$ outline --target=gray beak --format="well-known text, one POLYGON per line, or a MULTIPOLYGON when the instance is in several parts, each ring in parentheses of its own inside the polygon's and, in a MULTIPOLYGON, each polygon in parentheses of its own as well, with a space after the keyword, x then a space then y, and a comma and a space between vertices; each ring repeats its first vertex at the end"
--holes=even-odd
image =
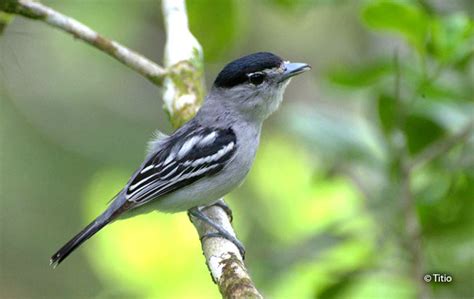
POLYGON ((302 73, 311 69, 311 66, 307 64, 303 63, 293 63, 285 62, 284 65, 285 70, 284 70, 279 81, 280 82, 284 81, 294 76, 302 73))

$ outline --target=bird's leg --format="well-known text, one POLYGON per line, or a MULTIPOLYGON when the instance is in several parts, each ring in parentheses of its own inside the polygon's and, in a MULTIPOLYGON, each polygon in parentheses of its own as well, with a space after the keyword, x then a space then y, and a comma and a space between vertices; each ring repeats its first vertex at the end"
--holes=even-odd
POLYGON ((226 213, 229 218, 231 223, 232 223, 233 219, 233 213, 231 209, 225 202, 222 198, 209 205, 205 206, 201 208, 201 211, 205 210, 213 206, 217 206, 223 209, 226 213))
POLYGON ((190 215, 204 222, 214 228, 218 232, 205 234, 201 237, 201 241, 208 238, 219 237, 225 238, 230 241, 238 248, 241 255, 244 260, 245 256, 245 249, 243 245, 236 237, 231 234, 224 228, 209 217, 202 212, 198 207, 194 207, 196 208, 189 209, 188 212, 190 215))

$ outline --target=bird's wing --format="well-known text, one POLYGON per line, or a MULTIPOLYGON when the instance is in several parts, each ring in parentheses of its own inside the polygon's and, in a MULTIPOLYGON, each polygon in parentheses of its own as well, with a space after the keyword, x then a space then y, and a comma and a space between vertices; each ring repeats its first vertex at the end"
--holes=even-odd
POLYGON ((135 174, 127 185, 125 192, 126 201, 132 202, 138 205, 142 205, 150 200, 169 193, 188 185, 206 176, 210 176, 219 172, 234 155, 237 147, 235 134, 232 129, 221 129, 201 128, 187 133, 185 132, 169 138, 164 142, 156 153, 149 156, 147 160, 135 174))

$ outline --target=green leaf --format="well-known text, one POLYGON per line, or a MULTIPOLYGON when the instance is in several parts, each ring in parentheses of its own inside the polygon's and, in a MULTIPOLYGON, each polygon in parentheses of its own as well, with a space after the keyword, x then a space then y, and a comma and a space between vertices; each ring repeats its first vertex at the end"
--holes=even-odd
POLYGON ((425 11, 417 6, 408 3, 404 1, 379 1, 368 4, 362 11, 362 19, 369 28, 394 32, 399 34, 406 38, 408 42, 412 44, 422 53, 424 52, 424 47, 429 25, 429 18, 425 11))
POLYGON ((454 83, 443 82, 440 80, 434 82, 432 81, 427 82, 420 87, 420 93, 423 98, 428 100, 441 101, 468 101, 472 97, 460 87, 455 85, 454 83))
POLYGON ((446 133, 442 126, 433 119, 425 115, 415 114, 411 114, 406 117, 404 127, 404 131, 407 137, 408 144, 408 148, 411 154, 415 154, 419 152, 425 148, 429 145, 436 141, 446 133))
POLYGON ((465 13, 458 13, 447 17, 434 19, 432 23, 431 30, 432 39, 430 41, 428 49, 431 53, 443 63, 456 63, 461 61, 472 54, 474 50, 474 23, 465 13))
POLYGON ((369 86, 375 83, 384 76, 390 73, 393 64, 383 61, 357 67, 345 68, 336 70, 329 73, 328 78, 330 81, 336 84, 351 88, 360 88, 369 86))
POLYGON ((384 133, 388 135, 393 129, 395 125, 396 117, 396 100, 391 96, 385 94, 381 94, 377 100, 377 107, 378 115, 381 127, 384 133))
POLYGON ((238 11, 236 3, 232 0, 221 0, 217 1, 211 0, 202 0, 198 1, 187 1, 187 6, 191 31, 201 43, 203 47, 205 55, 205 60, 211 61, 216 59, 228 50, 229 46, 236 40, 236 36, 240 27, 238 23, 238 11))

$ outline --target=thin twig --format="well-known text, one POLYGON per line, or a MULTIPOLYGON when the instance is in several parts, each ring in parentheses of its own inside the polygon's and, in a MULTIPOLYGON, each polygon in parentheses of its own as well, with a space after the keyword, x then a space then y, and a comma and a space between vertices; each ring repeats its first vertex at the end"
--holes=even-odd
POLYGON ((409 252, 411 256, 412 276, 418 288, 418 295, 420 299, 426 299, 430 298, 430 294, 426 286, 426 283, 422 280, 424 268, 424 257, 422 253, 422 236, 421 227, 416 210, 415 199, 412 192, 411 185, 412 172, 406 164, 405 159, 402 159, 401 164, 401 193, 401 197, 405 215, 405 232, 408 239, 407 242, 409 252))
POLYGON ((71 34, 76 38, 80 39, 100 50, 106 53, 145 77, 157 85, 161 85, 166 73, 164 69, 156 63, 133 51, 115 41, 107 39, 96 32, 89 27, 68 16, 62 14, 38 2, 27 0, 2 0, 3 3, 0 5, 0 9, 6 12, 23 16, 32 19, 42 21, 54 27, 71 34))
POLYGON ((438 157, 447 152, 455 146, 464 140, 468 138, 474 129, 474 122, 470 121, 465 127, 455 134, 447 137, 434 143, 425 149, 415 157, 414 157, 409 165, 410 169, 413 169, 419 167, 432 160, 438 157))
POLYGON ((424 268, 424 258, 422 250, 421 227, 416 210, 416 205, 411 186, 412 173, 409 162, 409 153, 406 138, 403 129, 405 124, 407 109, 406 105, 401 96, 401 72, 399 62, 398 52, 395 52, 394 58, 395 78, 394 92, 396 99, 396 127, 394 131, 396 135, 394 150, 399 163, 398 171, 400 203, 404 212, 405 228, 405 234, 408 246, 408 251, 410 255, 412 269, 411 273, 413 281, 417 287, 417 291, 419 299, 426 299, 430 298, 430 293, 422 279, 424 268))

